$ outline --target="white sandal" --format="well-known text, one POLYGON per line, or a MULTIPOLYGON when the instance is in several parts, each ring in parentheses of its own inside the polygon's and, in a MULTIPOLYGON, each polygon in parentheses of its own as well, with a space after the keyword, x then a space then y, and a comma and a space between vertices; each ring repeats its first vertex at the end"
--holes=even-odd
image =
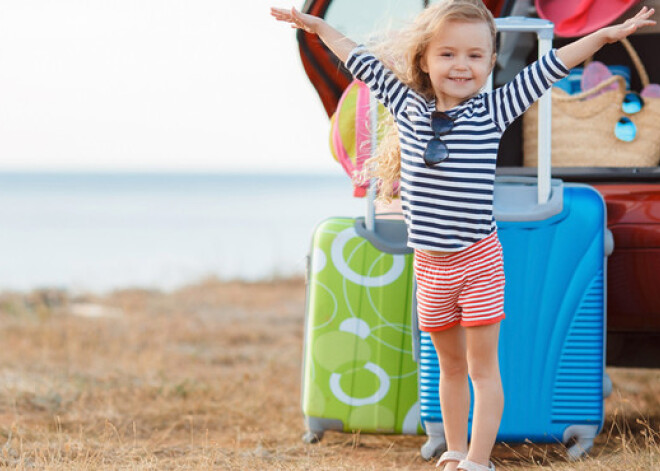
POLYGON ((436 466, 437 467, 451 461, 459 462, 464 461, 467 455, 464 453, 456 451, 445 451, 440 457, 436 466))
POLYGON ((458 465, 457 470, 472 471, 495 471, 495 467, 493 463, 489 461, 489 466, 484 466, 480 464, 470 461, 466 459, 462 459, 458 465))

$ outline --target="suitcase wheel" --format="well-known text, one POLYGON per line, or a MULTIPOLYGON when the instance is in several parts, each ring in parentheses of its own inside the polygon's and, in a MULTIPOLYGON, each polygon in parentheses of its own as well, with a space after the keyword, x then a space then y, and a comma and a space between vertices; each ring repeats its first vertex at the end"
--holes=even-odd
POLYGON ((304 443, 309 444, 315 444, 321 441, 321 440, 323 436, 323 432, 316 432, 308 431, 303 434, 302 439, 304 443))
POLYGON ((566 444, 570 444, 567 449, 567 456, 570 461, 575 461, 587 455, 587 454, 593 446, 594 440, 598 432, 598 426, 594 425, 571 425, 564 432, 563 442, 566 444))
POLYGON ((427 461, 439 456, 446 450, 446 443, 443 424, 440 422, 425 422, 425 427, 428 438, 425 444, 421 447, 420 452, 423 459, 427 461))

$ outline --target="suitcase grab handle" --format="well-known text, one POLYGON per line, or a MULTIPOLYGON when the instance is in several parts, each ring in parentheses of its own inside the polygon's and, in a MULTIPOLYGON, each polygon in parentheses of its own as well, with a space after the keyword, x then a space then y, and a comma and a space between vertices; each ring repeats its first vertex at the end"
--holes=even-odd
POLYGON ((494 217, 498 221, 541 221, 560 214, 563 210, 563 182, 558 179, 552 179, 550 186, 551 190, 548 200, 542 204, 538 203, 536 187, 536 178, 521 176, 497 176, 494 193, 493 210, 494 217))
POLYGON ((408 247, 407 242, 407 231, 406 226, 403 220, 381 219, 374 218, 373 223, 373 229, 370 229, 367 224, 367 220, 363 217, 356 218, 354 228, 358 235, 366 239, 375 247, 381 251, 392 254, 408 254, 413 252, 412 248, 408 247))

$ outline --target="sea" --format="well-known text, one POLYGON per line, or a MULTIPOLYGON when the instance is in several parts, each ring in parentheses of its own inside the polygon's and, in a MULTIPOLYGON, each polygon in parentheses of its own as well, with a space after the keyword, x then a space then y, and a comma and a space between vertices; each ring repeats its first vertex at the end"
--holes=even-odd
POLYGON ((0 291, 28 291, 38 289, 61 289, 70 291, 103 293, 128 288, 170 290, 209 278, 252 281, 303 275, 314 229, 322 220, 337 216, 356 217, 366 213, 366 200, 353 197, 350 179, 341 173, 330 175, 148 173, 0 173, 0 291))

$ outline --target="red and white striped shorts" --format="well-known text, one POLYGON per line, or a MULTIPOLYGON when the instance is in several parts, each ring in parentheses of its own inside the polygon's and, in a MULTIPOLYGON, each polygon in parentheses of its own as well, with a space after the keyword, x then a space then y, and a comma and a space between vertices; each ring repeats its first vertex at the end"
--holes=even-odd
POLYGON ((501 321, 505 316, 503 308, 505 279, 503 265, 502 250, 496 231, 489 236, 467 248, 454 254, 442 256, 434 256, 420 250, 415 250, 414 267, 417 284, 417 306, 419 326, 420 330, 429 332, 444 330, 459 324, 466 327, 492 324, 501 321))

